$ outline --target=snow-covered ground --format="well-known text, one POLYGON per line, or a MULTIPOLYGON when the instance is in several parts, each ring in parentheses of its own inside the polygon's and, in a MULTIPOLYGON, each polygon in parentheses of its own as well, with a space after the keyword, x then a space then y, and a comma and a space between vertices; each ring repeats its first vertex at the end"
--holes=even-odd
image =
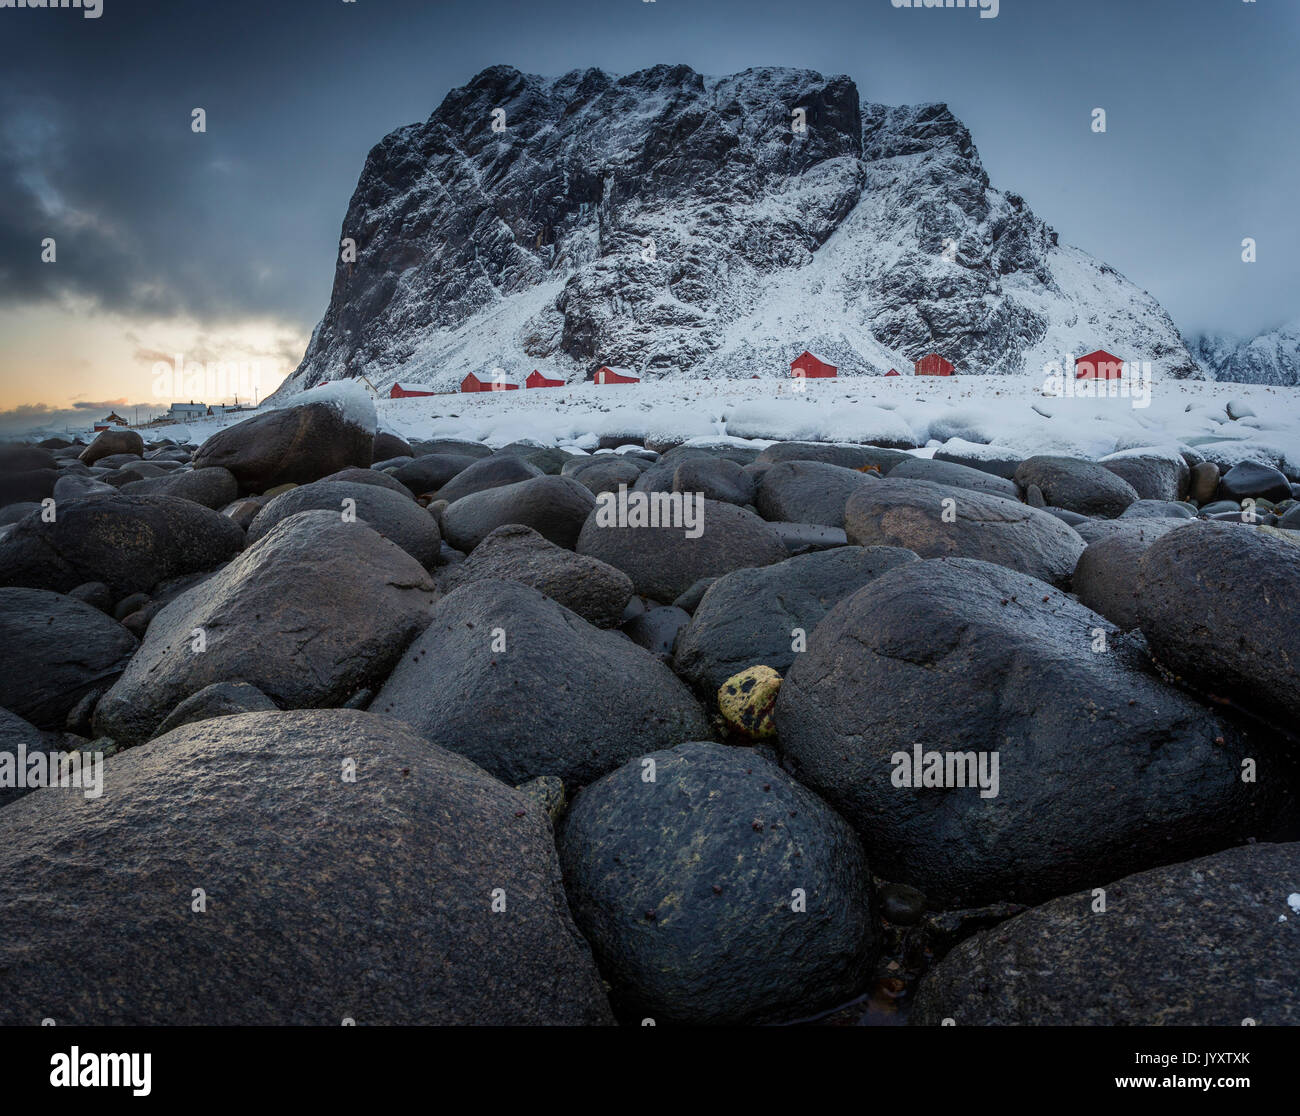
MULTIPOLYGON (((592 451, 602 438, 623 437, 657 443, 732 438, 750 441, 811 440, 913 445, 926 456, 942 444, 1004 457, 1048 453, 1096 458, 1139 447, 1189 446, 1225 467, 1247 458, 1275 464, 1300 477, 1300 389, 1158 378, 1151 381, 1148 402, 1125 395, 1097 398, 1046 395, 1040 375, 936 378, 905 376, 806 381, 802 392, 791 379, 663 381, 604 386, 586 383, 558 388, 378 400, 375 404, 378 426, 408 439, 449 437, 479 440, 496 447, 520 440, 592 451), (1228 403, 1241 418, 1229 417, 1228 403)), ((243 416, 228 416, 176 427, 151 427, 148 435, 200 442, 243 416)))

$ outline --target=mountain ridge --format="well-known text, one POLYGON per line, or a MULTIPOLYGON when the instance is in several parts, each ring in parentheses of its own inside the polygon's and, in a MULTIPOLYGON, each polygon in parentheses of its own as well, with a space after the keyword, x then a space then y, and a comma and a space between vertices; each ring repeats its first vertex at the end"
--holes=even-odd
POLYGON ((382 388, 400 379, 450 389, 467 373, 501 368, 516 383, 536 366, 575 380, 605 362, 650 378, 671 374, 737 377, 779 370, 805 347, 840 365, 842 374, 884 372, 935 348, 957 364, 959 373, 1026 371, 1101 347, 1179 377, 1204 375, 1160 304, 1109 266, 1068 245, 1015 194, 992 188, 969 130, 941 103, 896 107, 862 101, 852 79, 796 69, 759 68, 708 78, 684 66, 661 65, 618 78, 592 68, 549 79, 496 65, 450 93, 424 123, 397 128, 370 151, 340 232, 356 241, 356 263, 339 262, 328 308, 284 391, 362 373, 382 388))

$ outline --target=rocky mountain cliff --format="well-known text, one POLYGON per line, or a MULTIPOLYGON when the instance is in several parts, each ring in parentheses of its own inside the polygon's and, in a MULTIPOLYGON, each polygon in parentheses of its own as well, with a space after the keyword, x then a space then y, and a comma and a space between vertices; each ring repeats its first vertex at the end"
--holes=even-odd
POLYGON ((339 262, 328 308, 285 392, 362 372, 381 388, 401 379, 450 388, 467 373, 502 368, 516 383, 536 366, 578 380, 604 362, 649 378, 688 374, 729 377, 779 373, 806 347, 850 373, 883 373, 936 349, 968 374, 1026 371, 1101 347, 1179 377, 1202 375, 1164 309, 1115 270, 1059 240, 1019 196, 992 188, 967 129, 941 103, 897 108, 863 103, 852 80, 801 70, 759 68, 720 79, 666 64, 617 79, 594 68, 550 80, 495 66, 451 93, 425 123, 396 130, 370 152, 340 233, 356 242, 356 262, 339 262))
POLYGON ((1249 339, 1217 334, 1203 334, 1187 340, 1189 349, 1212 379, 1286 386, 1300 385, 1300 318, 1287 324, 1249 339))

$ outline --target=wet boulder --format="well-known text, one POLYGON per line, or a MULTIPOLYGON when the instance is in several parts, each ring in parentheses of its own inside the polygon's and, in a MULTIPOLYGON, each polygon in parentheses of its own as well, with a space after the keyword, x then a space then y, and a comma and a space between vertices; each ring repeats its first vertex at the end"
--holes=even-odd
MULTIPOLYGON (((460 497, 443 510, 441 520, 444 534, 452 546, 466 553, 470 552, 495 529, 506 524, 521 524, 532 528, 555 545, 573 549, 584 524, 597 501, 591 491, 570 477, 538 475, 518 482, 491 488, 460 497)), ((504 457, 505 461, 519 461, 512 457, 504 457)))
POLYGON ((1048 455, 1027 458, 1016 469, 1014 481, 1023 491, 1034 485, 1040 491, 1047 504, 1092 517, 1113 518, 1119 516, 1127 506, 1139 498, 1137 491, 1125 480, 1104 465, 1082 459, 1048 455))
POLYGON ((616 1006, 629 1021, 698 1025, 764 1023, 804 1016, 854 996, 869 976, 879 945, 868 867, 859 840, 840 817, 778 767, 749 750, 704 742, 690 742, 639 756, 581 792, 568 813, 560 838, 561 861, 573 915, 610 981, 616 1006), (653 780, 646 779, 647 763, 654 763, 653 780))
POLYGON ((568 912, 547 816, 531 799, 392 721, 354 710, 251 713, 188 724, 106 761, 104 797, 89 803, 78 794, 35 793, 0 810, 0 919, 8 930, 0 942, 0 1024, 29 1026, 51 1017, 61 1025, 477 1025, 598 1024, 612 1021, 595 965, 568 912))
POLYGON ((405 721, 432 741, 464 755, 513 786, 544 774, 558 775, 569 786, 586 783, 643 752, 709 734, 703 713, 683 683, 663 663, 619 633, 599 630, 536 590, 514 582, 484 581, 463 586, 438 601, 426 632, 404 653, 369 709, 405 721))
POLYGON ((192 501, 166 496, 117 496, 110 498, 91 496, 59 504, 53 522, 35 514, 15 524, 0 541, 0 585, 22 586, 64 592, 88 581, 106 582, 116 597, 150 589, 160 581, 212 568, 231 558, 244 547, 244 532, 229 519, 192 501))
POLYGON ((863 546, 892 546, 911 550, 922 558, 963 557, 996 563, 1056 585, 1067 584, 1085 544, 1072 528, 1041 510, 986 493, 919 480, 887 478, 855 493, 845 507, 846 534, 850 543, 863 546))
POLYGON ((331 511, 305 511, 282 521, 224 569, 175 598, 154 617, 140 648, 119 680, 100 702, 95 717, 96 731, 126 744, 148 739, 179 702, 214 683, 240 681, 254 685, 284 709, 339 706, 360 688, 377 685, 428 621, 436 589, 417 560, 361 523, 344 523, 331 511))
POLYGON ((88 466, 109 457, 119 455, 130 455, 140 459, 144 452, 144 443, 140 433, 126 429, 107 429, 100 432, 95 438, 79 455, 79 459, 88 466))
POLYGON ((846 501, 862 488, 878 483, 876 475, 825 463, 794 460, 775 464, 764 473, 756 489, 755 506, 764 519, 772 521, 812 523, 830 527, 843 527, 846 501))
POLYGON ((1243 759, 1260 756, 1267 742, 1252 740, 1149 672, 1141 642, 1117 633, 1102 617, 1037 580, 996 565, 965 558, 903 563, 844 600, 826 616, 784 679, 775 711, 781 747, 801 779, 855 824, 882 877, 919 888, 939 907, 966 907, 1001 901, 1035 902, 1109 877, 1200 854, 1252 834, 1275 810, 1276 780, 1247 783, 1241 777, 1243 759))
POLYGON ((1118 879, 1103 886, 1105 910, 1099 912, 1093 885, 1019 915, 962 942, 922 979, 909 1022, 934 1027, 951 1018, 957 1026, 1187 1026, 1300 1025, 1300 990, 1291 978, 1300 949, 1300 843, 1250 844, 1118 879))

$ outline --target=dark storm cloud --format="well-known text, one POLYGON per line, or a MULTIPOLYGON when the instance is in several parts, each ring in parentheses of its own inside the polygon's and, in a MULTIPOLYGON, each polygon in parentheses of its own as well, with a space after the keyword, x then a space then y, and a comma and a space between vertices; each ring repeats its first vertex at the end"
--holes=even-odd
POLYGON ((225 319, 265 314, 304 329, 316 324, 328 298, 340 224, 367 150, 393 128, 426 118, 448 90, 496 62, 550 75, 592 65, 620 74, 660 62, 686 63, 704 74, 723 74, 762 64, 798 66, 853 76, 865 99, 897 104, 942 99, 969 125, 995 185, 1020 193, 1068 241, 1112 264, 1161 300, 1183 328, 1255 331, 1300 312, 1300 243, 1291 200, 1300 159, 1291 137, 1300 103, 1291 55, 1300 19, 1296 5, 1172 0, 1002 1, 993 20, 964 10, 898 9, 886 0, 654 0, 357 0, 234 0, 226 3, 105 0, 102 19, 85 20, 78 11, 0 10, 0 309, 77 293, 117 310, 225 319), (1247 269, 1237 258, 1244 235, 1260 239, 1259 263, 1247 269), (1088 131, 1089 113, 1105 105, 1111 128, 1103 138, 1088 131), (40 264, 40 239, 57 238, 58 264, 40 264), (207 134, 189 131, 194 106, 207 110, 207 134))

